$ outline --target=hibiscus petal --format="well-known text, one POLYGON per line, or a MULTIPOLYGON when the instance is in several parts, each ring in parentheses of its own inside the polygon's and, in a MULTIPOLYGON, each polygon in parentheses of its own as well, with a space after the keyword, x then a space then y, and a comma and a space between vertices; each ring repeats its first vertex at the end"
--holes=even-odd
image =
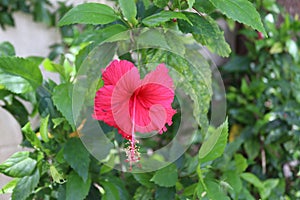
POLYGON ((111 98, 114 88, 114 86, 110 85, 106 86, 104 86, 97 91, 96 94, 94 101, 94 112, 93 117, 98 120, 101 120, 108 124, 108 125, 116 127, 116 125, 113 115, 111 107, 111 98))
POLYGON ((164 64, 160 64, 155 70, 146 75, 142 82, 141 86, 136 90, 137 96, 137 104, 136 112, 137 112, 135 121, 137 126, 137 131, 142 132, 157 131, 166 130, 165 124, 172 124, 172 117, 176 112, 171 105, 173 101, 174 97, 174 87, 173 82, 171 78, 168 73, 168 69, 166 68, 164 64))
POLYGON ((151 72, 141 81, 137 68, 130 62, 126 61, 120 61, 114 60, 103 72, 102 77, 105 85, 97 91, 95 99, 94 113, 93 117, 98 120, 101 120, 110 125, 118 129, 119 133, 125 138, 130 140, 132 137, 131 135, 134 130, 142 133, 146 133, 154 131, 162 132, 167 130, 166 124, 171 125, 173 115, 177 112, 171 107, 174 97, 174 87, 173 82, 164 64, 160 64, 155 70, 151 72))
POLYGON ((116 85, 116 84, 123 76, 125 74, 130 70, 133 68, 135 68, 134 64, 128 61, 124 60, 119 60, 121 61, 115 60, 110 63, 110 65, 103 71, 102 76, 102 78, 104 82, 104 85, 116 85))
POLYGON ((114 118, 118 127, 121 132, 129 135, 130 137, 132 130, 132 124, 133 124, 132 120, 130 116, 130 110, 132 110, 132 104, 130 104, 130 100, 136 89, 140 84, 140 78, 139 73, 136 67, 134 67, 124 74, 123 75, 117 82, 114 90, 112 96, 112 110, 114 118))
POLYGON ((142 82, 142 85, 148 84, 152 83, 164 86, 165 87, 170 88, 173 92, 174 90, 174 86, 172 78, 170 77, 168 73, 168 68, 164 65, 166 64, 159 64, 154 71, 151 72, 145 76, 142 82))

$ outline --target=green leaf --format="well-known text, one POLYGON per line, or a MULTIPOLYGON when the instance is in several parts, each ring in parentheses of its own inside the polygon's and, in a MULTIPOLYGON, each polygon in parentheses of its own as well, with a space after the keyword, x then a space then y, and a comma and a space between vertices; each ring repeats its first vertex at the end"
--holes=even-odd
POLYGON ((185 46, 183 40, 183 38, 177 34, 176 34, 172 31, 168 31, 165 33, 169 36, 166 37, 167 43, 170 48, 171 50, 172 48, 172 52, 177 54, 180 55, 184 55, 185 53, 185 46))
POLYGON ((167 6, 169 1, 170 0, 153 0, 154 5, 160 8, 163 8, 167 6))
POLYGON ((47 6, 48 6, 46 1, 35 1, 34 3, 33 1, 34 12, 33 10, 34 21, 41 22, 43 22, 48 25, 52 25, 52 23, 51 14, 47 8, 47 6))
POLYGON ((262 199, 268 199, 268 198, 270 195, 273 189, 277 188, 276 187, 279 183, 279 179, 269 179, 263 182, 263 188, 261 188, 259 192, 262 199))
POLYGON ((243 23, 250 26, 255 29, 261 32, 266 36, 267 36, 267 34, 263 26, 260 15, 259 14, 256 10, 253 4, 246 0, 209 0, 212 4, 224 14, 228 17, 232 19, 241 23, 243 23))
MULTIPOLYGON (((127 187, 126 182, 125 182, 118 177, 114 176, 110 176, 105 178, 105 181, 101 181, 100 184, 105 187, 104 188, 105 192, 109 190, 110 190, 111 186, 110 184, 109 188, 106 188, 105 183, 109 183, 113 185, 116 189, 117 188, 118 195, 115 196, 119 196, 118 200, 129 200, 130 198, 130 194, 129 196, 128 189, 124 187, 127 187)), ((110 198, 108 198, 108 200, 112 199, 110 198)), ((114 190, 113 188, 112 190, 114 190)))
POLYGON ((207 191, 205 191, 201 183, 198 183, 197 194, 199 199, 207 199, 208 196, 208 199, 217 200, 221 199, 224 200, 229 200, 231 199, 227 196, 226 195, 218 183, 212 180, 205 180, 205 183, 207 187, 207 191))
POLYGON ((28 176, 26 176, 20 179, 13 190, 12 196, 12 200, 26 200, 28 196, 32 193, 37 186, 39 182, 40 176, 38 169, 36 169, 32 175, 28 176))
POLYGON ((14 117, 18 122, 21 126, 24 126, 28 121, 29 114, 26 108, 23 104, 19 99, 20 98, 13 98, 12 101, 6 104, 2 107, 5 109, 9 112, 10 112, 10 114, 14 116, 14 117))
POLYGON ((72 95, 73 85, 69 83, 65 83, 59 85, 54 88, 52 99, 54 104, 57 108, 67 120, 71 126, 74 126, 73 114, 72 109, 72 95))
POLYGON ((43 149, 42 145, 40 141, 33 130, 32 129, 29 121, 22 129, 22 131, 24 134, 26 138, 34 148, 41 149, 43 149))
POLYGON ((208 14, 212 13, 215 9, 215 8, 211 3, 210 1, 206 0, 196 0, 195 4, 194 2, 193 8, 199 12, 205 13, 208 14))
POLYGON ((0 166, 0 172, 8 176, 13 177, 22 177, 31 175, 35 168, 37 163, 36 160, 33 159, 29 157, 29 152, 18 152, 14 154, 3 163, 0 166))
POLYGON ((285 45, 287 49, 287 50, 295 60, 296 62, 299 61, 299 53, 297 44, 294 40, 290 39, 288 40, 287 40, 285 45))
POLYGON ((189 0, 187 1, 190 9, 192 8, 195 2, 195 0, 189 0))
POLYGON ((271 53, 269 54, 277 54, 283 52, 283 47, 281 42, 276 42, 275 44, 274 42, 274 46, 273 44, 269 52, 271 53))
POLYGON ((15 188, 16 184, 18 183, 19 179, 14 179, 8 183, 0 189, 0 194, 5 194, 12 193, 14 188, 15 188))
POLYGON ((155 192, 155 200, 162 200, 171 199, 175 199, 176 190, 175 187, 158 187, 155 192))
POLYGON ((170 165, 161 169, 157 171, 156 172, 153 177, 152 177, 150 181, 152 181, 156 184, 162 187, 170 187, 175 186, 178 179, 178 174, 176 165, 172 164, 170 164, 170 165))
POLYGON ((142 187, 142 186, 138 188, 137 189, 135 192, 133 199, 136 200, 153 200, 152 193, 151 189, 150 188, 142 187))
POLYGON ((137 173, 133 174, 133 176, 135 179, 136 180, 142 185, 148 188, 151 188, 155 185, 151 182, 150 181, 150 180, 152 177, 150 173, 137 173))
MULTIPOLYGON (((35 62, 30 61, 23 58, 15 57, 1 57, 0 62, 0 74, 4 74, 5 73, 10 76, 12 76, 21 77, 19 78, 15 79, 19 81, 22 79, 26 80, 32 87, 34 89, 35 89, 42 84, 42 79, 43 81, 42 75, 39 68, 39 64, 35 62)), ((24 81, 22 81, 22 84, 24 84, 24 81)))
POLYGON ((153 27, 161 24, 175 18, 177 19, 181 19, 186 21, 190 24, 192 25, 191 21, 182 13, 181 12, 167 11, 162 11, 153 15, 149 16, 142 20, 142 23, 146 25, 147 26, 153 27))
POLYGON ((228 122, 226 118, 226 121, 216 129, 202 145, 199 151, 199 158, 201 163, 203 163, 214 160, 215 159, 222 155, 225 149, 227 143, 228 135, 228 122))
POLYGON ((57 64, 55 63, 50 60, 51 59, 46 58, 43 62, 42 64, 43 64, 44 69, 50 72, 56 72, 60 74, 62 78, 66 81, 68 80, 68 73, 67 75, 66 70, 63 65, 57 64))
POLYGON ((0 85, 4 86, 4 88, 14 93, 19 94, 23 94, 31 91, 32 89, 32 88, 28 81, 23 78, 18 76, 14 76, 6 73, 5 72, 3 73, 0 69, 0 85))
POLYGON ((43 141, 47 143, 48 141, 49 143, 48 132, 48 127, 49 115, 47 115, 47 117, 41 119, 40 126, 40 134, 43 141))
POLYGON ((61 184, 65 183, 66 181, 64 177, 61 173, 59 173, 55 167, 56 166, 51 165, 50 168, 50 173, 52 178, 54 182, 61 184))
POLYGON ((137 39, 138 44, 144 47, 144 48, 149 46, 154 47, 152 46, 158 47, 169 48, 169 47, 166 40, 165 35, 158 30, 154 29, 150 29, 140 34, 138 40, 137 39))
POLYGON ((92 42, 98 44, 102 43, 102 42, 111 37, 114 35, 118 34, 127 30, 128 29, 124 26, 120 24, 114 24, 98 30, 94 30, 85 31, 78 36, 74 41, 73 44, 78 45, 82 44, 83 43, 88 43, 92 42))
POLYGON ((15 56, 15 50, 12 44, 8 42, 4 42, 0 43, 0 57, 3 56, 15 56))
POLYGON ((245 171, 248 166, 247 159, 242 156, 244 155, 239 154, 235 154, 234 157, 234 159, 236 167, 236 171, 237 173, 241 173, 245 171))
POLYGON ((183 33, 192 33, 195 39, 202 44, 206 46, 207 46, 208 49, 217 54, 224 57, 228 57, 231 51, 230 47, 226 41, 225 40, 223 31, 221 31, 218 25, 215 20, 208 16, 201 16, 195 13, 185 12, 184 13, 189 19, 192 22, 193 26, 186 22, 182 20, 178 20, 178 24, 180 29, 183 33))
POLYGON ((64 152, 63 152, 65 160, 69 163, 72 168, 78 173, 83 180, 84 181, 86 181, 88 178, 88 173, 90 161, 89 153, 88 152, 84 146, 79 138, 72 138, 68 140, 64 148, 64 152))
POLYGON ((258 177, 254 175, 254 174, 246 172, 247 173, 242 173, 240 176, 246 181, 250 183, 256 187, 256 188, 261 189, 264 187, 263 183, 257 178, 258 177))
POLYGON ((224 172, 224 177, 223 177, 226 182, 232 187, 235 193, 239 193, 242 189, 243 187, 241 179, 238 174, 237 171, 231 170, 229 171, 224 172))
POLYGON ((104 189, 104 193, 105 192, 102 198, 104 200, 118 200, 120 199, 120 195, 119 194, 118 189, 114 184, 107 181, 107 182, 105 181, 101 181, 103 182, 100 182, 104 189))
POLYGON ((86 3, 77 6, 73 8, 63 16, 63 18, 59 21, 58 25, 61 26, 73 24, 77 23, 86 24, 95 24, 93 25, 102 24, 107 24, 112 22, 118 19, 119 18, 118 16, 112 8, 104 4, 92 3, 86 3))
POLYGON ((88 194, 90 189, 91 183, 92 182, 90 177, 85 181, 82 180, 82 179, 76 172, 72 171, 68 177, 66 187, 66 200, 84 200, 85 198, 88 194))
POLYGON ((198 183, 194 183, 194 184, 188 186, 184 188, 184 190, 182 194, 185 196, 192 196, 194 194, 195 190, 197 187, 198 183))
POLYGON ((129 22, 134 25, 135 25, 139 22, 136 19, 137 12, 136 3, 135 5, 135 0, 119 0, 120 7, 122 11, 123 14, 128 21, 129 22))

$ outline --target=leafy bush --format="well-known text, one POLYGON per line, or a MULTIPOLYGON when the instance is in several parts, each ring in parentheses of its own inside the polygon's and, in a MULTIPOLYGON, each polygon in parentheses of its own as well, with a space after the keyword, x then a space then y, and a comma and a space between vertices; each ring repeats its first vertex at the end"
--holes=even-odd
MULTIPOLYGON (((247 199, 251 198, 250 189, 246 183, 253 183, 258 189, 261 198, 266 199, 279 183, 279 179, 271 179, 261 182, 251 173, 245 171, 248 165, 246 158, 240 153, 234 153, 238 145, 232 143, 226 146, 228 133, 227 120, 217 128, 208 126, 209 105, 212 94, 211 71, 208 63, 198 52, 197 46, 192 43, 193 39, 202 44, 212 51, 222 56, 229 56, 231 50, 213 16, 223 14, 231 19, 245 24, 266 34, 258 13, 253 5, 246 0, 230 0, 226 2, 219 0, 204 1, 200 0, 176 1, 159 0, 149 1, 119 0, 117 10, 102 4, 88 3, 80 5, 72 9, 61 18, 58 25, 62 26, 63 44, 54 45, 48 59, 35 57, 23 58, 15 57, 13 47, 8 43, 1 43, 0 74, 0 98, 5 104, 4 108, 12 113, 21 125, 24 138, 22 146, 32 148, 30 152, 25 151, 16 153, 0 165, 0 172, 15 179, 2 188, 1 193, 12 193, 12 199, 167 199, 247 199), (86 120, 82 114, 88 110, 97 88, 101 87, 100 70, 96 70, 96 66, 100 64, 104 67, 115 57, 135 62, 143 74, 150 69, 142 64, 163 62, 178 75, 178 85, 187 95, 185 103, 193 105, 193 109, 188 114, 194 116, 197 128, 195 137, 186 142, 192 146, 173 163, 161 169, 146 173, 127 173, 113 168, 121 158, 112 151, 107 151, 108 157, 101 162, 91 155, 82 143, 86 120), (41 63, 46 70, 59 74, 61 82, 57 83, 43 78, 39 69, 41 63), (34 131, 27 119, 35 114, 41 117, 39 127, 34 131), (78 88, 84 92, 80 98, 73 98, 79 83, 85 77, 89 87, 78 88), (137 45, 136 41, 132 39, 134 34, 143 39, 141 44, 143 48, 132 49, 132 44, 137 45), (71 108, 79 102, 88 106, 78 112, 71 108), (30 102, 34 108, 28 113, 22 101, 30 102), (99 58, 97 64, 89 59, 94 52, 99 58), (81 76, 85 69, 87 69, 88 76, 81 76), (194 63, 189 63, 187 58, 193 58, 194 63), (111 165, 103 165, 106 160, 111 165), (226 153, 221 157, 226 148, 226 153)), ((152 149, 165 146, 176 134, 183 112, 179 112, 173 119, 174 124, 167 133, 156 139, 148 139, 141 147, 152 149)), ((105 133, 115 146, 122 145, 123 141, 114 129, 102 124, 105 133)), ((111 150, 102 148, 105 141, 100 141, 95 146, 102 150, 111 150)), ((180 109, 179 100, 175 99, 174 106, 180 109)), ((160 157, 155 159, 159 164, 165 160, 160 157)), ((172 149, 168 153, 176 153, 177 149, 172 149)), ((63 6, 65 12, 69 9, 63 6)))
POLYGON ((228 92, 227 94, 228 104, 229 119, 231 126, 230 138, 231 142, 229 146, 236 146, 235 151, 247 158, 247 174, 240 176, 249 183, 244 187, 251 191, 251 186, 255 186, 252 192, 255 196, 259 196, 263 199, 295 199, 299 198, 299 147, 299 111, 299 74, 300 70, 299 55, 299 21, 284 12, 269 12, 265 14, 264 21, 269 38, 260 37, 256 32, 245 28, 240 31, 246 38, 245 44, 247 51, 247 55, 237 55, 233 56, 223 69, 224 78, 227 80, 228 92))

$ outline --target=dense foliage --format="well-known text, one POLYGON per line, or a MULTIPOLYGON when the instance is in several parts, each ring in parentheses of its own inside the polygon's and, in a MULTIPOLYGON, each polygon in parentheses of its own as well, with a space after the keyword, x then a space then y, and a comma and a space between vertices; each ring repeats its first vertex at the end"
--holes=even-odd
POLYGON ((298 148, 299 144, 299 74, 300 65, 299 60, 299 36, 298 32, 300 25, 298 19, 287 14, 283 11, 279 15, 279 7, 275 7, 267 12, 264 18, 266 29, 270 37, 266 38, 261 37, 254 32, 248 29, 242 29, 241 33, 244 37, 247 53, 246 55, 237 55, 233 56, 223 69, 224 79, 227 80, 228 90, 227 96, 229 105, 228 108, 231 126, 231 142, 230 147, 236 145, 236 151, 247 158, 249 176, 243 178, 249 183, 248 187, 255 186, 253 192, 258 194, 262 197, 270 199, 299 199, 299 157, 300 153, 298 148))
MULTIPOLYGON (((115 9, 102 4, 90 3, 83 4, 71 9, 62 4, 53 16, 60 16, 69 10, 58 22, 63 38, 63 43, 53 45, 49 58, 30 57, 26 58, 15 57, 14 49, 8 42, 0 43, 0 100, 4 101, 4 106, 20 123, 24 137, 22 145, 33 149, 29 152, 25 151, 16 153, 0 165, 0 172, 15 179, 3 187, 0 193, 12 193, 12 199, 190 199, 293 199, 299 196, 297 174, 297 167, 292 164, 299 161, 299 152, 296 147, 300 143, 297 123, 299 98, 296 82, 289 88, 289 81, 299 81, 297 35, 298 22, 287 15, 279 28, 271 19, 278 17, 273 12, 274 2, 270 1, 264 5, 260 5, 258 1, 253 4, 246 0, 159 0, 118 0, 115 9), (88 62, 93 49, 106 49, 114 46, 116 41, 129 41, 135 44, 124 32, 134 30, 142 27, 143 48, 125 52, 121 47, 115 49, 113 54, 106 54, 104 62, 109 63, 116 54, 119 58, 135 62, 142 72, 147 72, 148 68, 139 65, 140 61, 144 63, 166 63, 169 68, 174 70, 183 81, 177 87, 182 88, 192 101, 193 109, 192 113, 198 125, 196 137, 191 142, 191 147, 177 160, 166 167, 149 173, 134 173, 122 172, 105 165, 90 154, 80 140, 84 119, 77 121, 72 110, 74 88, 82 69, 88 62), (208 126, 208 116, 211 97, 211 71, 208 63, 201 57, 196 59, 197 63, 189 63, 185 58, 193 57, 197 50, 191 43, 193 39, 220 56, 228 57, 231 51, 215 19, 219 17, 245 24, 247 28, 243 31, 247 38, 247 48, 249 52, 247 56, 233 56, 223 70, 229 81, 224 83, 231 88, 228 90, 230 133, 230 143, 227 144, 228 130, 227 120, 217 128, 208 126), (43 65, 44 69, 60 75, 60 83, 44 79, 38 65, 43 65), (267 33, 254 6, 265 7, 267 33), (28 120, 35 115, 40 115, 40 125, 33 129, 28 120), (23 105, 24 101, 30 102, 34 108, 29 111, 23 105), (252 28, 260 32, 266 39, 259 40, 256 33, 252 28), (288 175, 282 172, 285 165, 288 169, 288 175)), ((149 139, 143 144, 145 148, 153 149, 163 146, 172 139, 180 123, 181 112, 173 117, 174 124, 167 133, 154 140, 149 139)), ((91 96, 101 84, 100 77, 91 70, 89 76, 98 78, 84 98, 89 106, 91 96)), ((118 144, 122 144, 122 138, 118 137, 116 130, 106 127, 105 131, 108 138, 118 144)), ((12 19, 10 6, 20 10, 20 5, 0 1, 6 14, 12 19)), ((38 2, 43 3, 44 12, 47 1, 26 1, 26 6, 31 9, 38 2)), ((1 20, 1 25, 13 23, 1 20)), ((179 108, 179 104, 175 100, 174 107, 179 108)))

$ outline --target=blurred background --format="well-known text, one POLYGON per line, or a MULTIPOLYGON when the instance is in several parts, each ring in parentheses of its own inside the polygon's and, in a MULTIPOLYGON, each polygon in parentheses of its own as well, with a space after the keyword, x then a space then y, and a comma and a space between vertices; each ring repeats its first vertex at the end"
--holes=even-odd
MULTIPOLYGON (((229 58, 222 58, 212 55, 214 61, 218 66, 223 78, 227 93, 228 109, 228 116, 230 123, 230 142, 239 143, 239 153, 247 156, 252 163, 251 171, 256 173, 260 178, 269 177, 284 177, 287 181, 283 188, 291 188, 295 196, 300 198, 300 191, 295 190, 299 183, 299 167, 300 153, 299 148, 300 128, 300 84, 299 49, 300 43, 299 39, 300 27, 299 19, 300 9, 300 0, 265 0, 263 1, 253 1, 261 14, 269 36, 267 39, 260 33, 249 29, 243 25, 234 23, 230 19, 220 18, 219 23, 225 34, 227 41, 231 46, 233 52, 229 58)), ((37 56, 48 57, 53 60, 59 52, 63 50, 61 45, 68 36, 68 30, 55 29, 55 22, 62 14, 72 6, 85 2, 95 2, 108 4, 113 6, 114 2, 101 0, 85 1, 79 0, 60 2, 52 0, 31 1, 30 7, 24 7, 16 1, 7 3, 11 1, 0 0, 0 40, 1 48, 10 48, 10 43, 14 48, 15 54, 20 57, 37 56)), ((19 145, 22 141, 22 137, 19 124, 5 109, 1 108, 0 101, 0 163, 7 159, 11 154, 20 149, 19 145)), ((10 179, 0 175, 0 188, 10 179)), ((44 75, 58 81, 57 77, 46 71, 44 75)), ((31 109, 28 104, 27 109, 31 109)))

